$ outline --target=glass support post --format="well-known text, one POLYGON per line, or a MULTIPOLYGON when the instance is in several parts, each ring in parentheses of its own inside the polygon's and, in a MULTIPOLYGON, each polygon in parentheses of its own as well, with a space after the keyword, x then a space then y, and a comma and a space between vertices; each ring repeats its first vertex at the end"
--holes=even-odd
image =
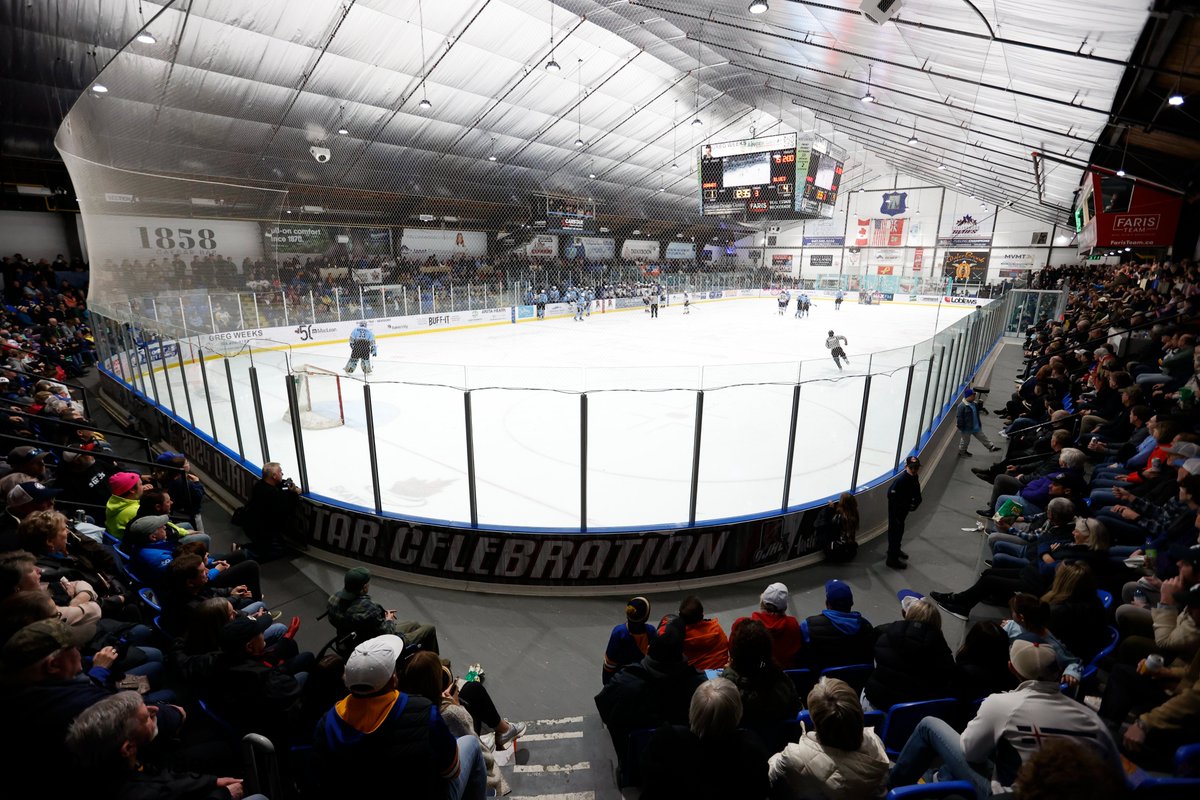
POLYGON ((696 413, 694 429, 692 467, 689 512, 689 527, 695 527, 700 472, 704 398, 704 390, 696 392, 696 413))
POLYGON ((374 505, 377 514, 383 514, 374 419, 371 389, 370 384, 364 382, 363 389, 367 439, 374 505))
POLYGON ((908 375, 906 388, 900 420, 900 429, 894 462, 895 467, 899 465, 903 451, 903 447, 905 439, 905 431, 907 420, 907 415, 910 404, 913 381, 915 373, 915 364, 910 364, 908 371, 908 375))
POLYGON ((231 409, 239 457, 244 459, 245 453, 240 426, 238 409, 237 404, 237 394, 234 390, 230 360, 226 358, 224 359, 224 367, 231 405, 231 409))
POLYGON ((256 367, 250 366, 249 371, 253 404, 260 443, 263 464, 270 462, 268 439, 266 433, 258 376, 256 367))
POLYGON ((865 426, 869 409, 869 400, 872 377, 869 373, 865 379, 856 446, 851 479, 851 491, 857 491, 862 451, 865 435, 865 426))
POLYGON ((786 512, 790 501, 790 494, 791 478, 794 460, 794 450, 798 424, 798 418, 801 389, 801 383, 796 383, 793 388, 792 405, 785 465, 783 489, 780 512, 786 512))
POLYGON ((478 518, 476 472, 473 433, 473 417, 471 399, 471 390, 464 392, 464 411, 469 500, 471 524, 471 528, 478 528, 478 518))

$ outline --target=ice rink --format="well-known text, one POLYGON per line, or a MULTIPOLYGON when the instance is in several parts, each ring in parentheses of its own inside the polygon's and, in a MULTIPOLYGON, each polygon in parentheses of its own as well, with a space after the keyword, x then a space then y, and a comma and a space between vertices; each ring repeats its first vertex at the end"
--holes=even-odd
MULTIPOLYGON (((888 304, 873 307, 818 301, 807 319, 779 315, 773 298, 694 303, 688 315, 680 305, 662 307, 658 320, 638 309, 593 314, 583 322, 562 318, 410 335, 379 335, 379 356, 370 379, 383 509, 409 517, 462 522, 470 520, 463 390, 471 389, 479 522, 489 525, 578 529, 580 522, 581 392, 587 392, 588 528, 665 525, 688 520, 697 391, 704 390, 697 519, 703 521, 778 511, 782 504, 793 387, 802 384, 789 506, 809 502, 849 489, 866 377, 873 373, 859 485, 892 470, 902 428, 906 452, 916 443, 933 335, 971 312, 971 307, 888 304), (847 338, 850 367, 839 373, 823 344, 830 327, 847 338), (901 419, 909 365, 916 361, 908 416, 901 419)), ((256 366, 270 457, 296 475, 295 442, 285 417, 287 364, 341 371, 349 354, 344 342, 290 347, 260 341, 239 356, 206 358, 211 420, 198 364, 169 369, 171 393, 156 372, 160 401, 231 449, 238 450, 234 416, 239 420, 243 456, 256 466, 264 461, 254 419, 249 367, 256 366), (234 385, 229 392, 225 361, 234 385)), ((345 426, 303 432, 310 490, 339 502, 373 508, 362 376, 348 377, 340 379, 345 426)), ((308 381, 316 411, 329 415, 337 409, 337 382, 325 377, 308 381)))

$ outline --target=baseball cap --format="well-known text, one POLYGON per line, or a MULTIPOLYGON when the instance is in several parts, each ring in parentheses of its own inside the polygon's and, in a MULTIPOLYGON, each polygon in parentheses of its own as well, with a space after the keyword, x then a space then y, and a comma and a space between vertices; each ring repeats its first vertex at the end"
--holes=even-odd
POLYGON ((59 650, 69 647, 80 647, 91 641, 96 631, 94 624, 70 626, 57 617, 37 621, 18 630, 8 641, 0 652, 0 660, 6 670, 18 670, 31 665, 59 650))
POLYGON ((271 617, 265 614, 259 617, 253 617, 242 615, 238 615, 224 625, 219 632, 219 638, 222 650, 235 653, 244 650, 245 646, 258 635, 266 630, 272 623, 271 617))
POLYGON ((166 465, 178 459, 186 459, 185 454, 169 451, 160 454, 155 460, 155 463, 162 465, 166 465))
POLYGON ((905 462, 907 466, 911 466, 918 469, 921 465, 920 459, 916 456, 908 456, 905 462))
POLYGON ((1194 566, 1200 566, 1200 543, 1187 548, 1177 553, 1175 560, 1187 562, 1194 566))
POLYGON ((853 604, 853 595, 851 587, 845 582, 837 579, 833 579, 825 582, 825 592, 827 604, 839 604, 848 607, 853 604))
POLYGON ((142 517, 135 519, 129 523, 126 529, 127 535, 135 537, 148 536, 159 528, 165 526, 169 521, 169 516, 165 515, 155 515, 142 517))
POLYGON ((15 448, 8 453, 7 460, 10 465, 23 464, 33 460, 47 456, 50 452, 31 446, 21 446, 15 448))
POLYGON ((902 617, 906 616, 910 608, 925 596, 920 593, 910 589, 902 589, 897 592, 897 598, 900 602, 901 607, 902 617))
POLYGON ((89 453, 78 452, 74 451, 68 451, 64 450, 61 455, 62 460, 65 462, 73 462, 90 455, 89 453))
POLYGON ((782 612, 787 609, 789 597, 788 589, 784 583, 777 582, 771 584, 765 589, 760 598, 760 602, 782 612))
POLYGON ((1018 639, 1011 645, 1009 659, 1016 672, 1023 678, 1027 680, 1049 681, 1057 679, 1061 672, 1057 660, 1057 656, 1053 648, 1047 644, 1018 639))
POLYGON ((119 472, 109 477, 109 485, 113 494, 118 496, 126 494, 131 491, 134 487, 141 483, 141 477, 138 473, 130 472, 119 472))
POLYGON ((369 570, 364 567, 356 567, 347 571, 343 580, 345 592, 358 593, 371 582, 371 575, 369 570))
POLYGON ((969 387, 964 390, 963 396, 967 398, 971 397, 975 395, 975 391, 969 387))
POLYGON ((15 485, 9 492, 7 498, 7 507, 15 508, 54 497, 61 494, 62 490, 48 487, 37 481, 29 481, 15 485))
POLYGON ((1184 592, 1177 593, 1175 596, 1176 603, 1187 608, 1200 608, 1200 585, 1197 585, 1184 592))
POLYGON ((347 660, 344 671, 344 682, 351 693, 362 695, 372 694, 383 688, 395 673, 397 663, 404 649, 404 640, 395 635, 382 635, 369 640, 357 646, 347 660))
POLYGON ((639 596, 635 596, 627 601, 625 612, 628 620, 632 622, 645 622, 648 618, 650 610, 650 602, 645 597, 639 596))
POLYGON ((1170 456, 1182 457, 1182 459, 1191 459, 1200 456, 1200 445, 1189 442, 1178 442, 1169 449, 1166 453, 1170 456))
POLYGON ((1200 474, 1200 457, 1190 458, 1183 462, 1180 466, 1191 475, 1195 475, 1200 474))

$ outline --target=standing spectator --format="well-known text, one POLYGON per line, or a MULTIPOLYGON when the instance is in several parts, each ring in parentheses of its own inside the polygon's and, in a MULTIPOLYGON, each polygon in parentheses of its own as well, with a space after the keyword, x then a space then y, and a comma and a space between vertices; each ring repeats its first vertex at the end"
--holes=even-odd
POLYGON ((853 611, 853 591, 847 582, 835 579, 825 582, 826 608, 821 614, 808 617, 799 624, 804 642, 803 657, 804 663, 816 673, 831 667, 872 663, 876 635, 872 626, 859 612, 853 611))
POLYGON ((770 758, 769 773, 771 786, 787 785, 795 796, 813 800, 857 800, 885 796, 890 762, 882 742, 871 728, 865 728, 863 710, 856 693, 848 684, 836 679, 822 678, 808 695, 807 702, 815 729, 804 732, 797 743, 792 743, 770 758))
POLYGON ((906 569, 908 556, 901 547, 907 515, 918 508, 922 501, 921 489, 918 475, 921 464, 917 456, 909 456, 906 460, 905 469, 892 483, 887 492, 888 506, 888 546, 886 566, 900 570, 906 569))
POLYGON ((625 606, 626 622, 616 626, 612 629, 605 651, 602 673, 602 682, 606 686, 619 669, 627 665, 640 662, 648 651, 650 642, 656 637, 657 632, 647 621, 650 609, 650 603, 646 598, 639 596, 630 599, 625 606))
POLYGON ((986 447, 989 452, 998 452, 1000 448, 994 445, 982 430, 978 405, 979 395, 970 387, 964 390, 963 399, 958 408, 956 419, 956 425, 959 432, 959 457, 969 457, 973 455, 967 450, 970 440, 973 436, 986 447))
POLYGON ((369 597, 371 574, 364 566, 349 569, 343 578, 343 589, 330 596, 327 605, 327 613, 339 636, 352 632, 358 634, 360 642, 385 634, 401 636, 407 643, 420 645, 424 650, 441 653, 435 626, 411 621, 398 621, 396 610, 386 610, 369 597))
POLYGON ((240 525, 254 544, 256 554, 260 562, 281 556, 283 542, 289 539, 299 541, 299 530, 297 514, 301 489, 290 479, 285 479, 281 465, 276 462, 269 462, 263 466, 261 479, 253 485, 249 502, 235 516, 234 523, 240 525))

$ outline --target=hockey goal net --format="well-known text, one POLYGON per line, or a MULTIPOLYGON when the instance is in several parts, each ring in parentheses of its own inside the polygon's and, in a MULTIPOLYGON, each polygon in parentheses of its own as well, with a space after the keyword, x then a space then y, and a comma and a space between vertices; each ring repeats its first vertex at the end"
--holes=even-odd
MULTIPOLYGON (((312 430, 326 429, 345 425, 341 375, 335 371, 311 365, 299 365, 292 370, 291 377, 295 390, 301 428, 312 430)), ((284 420, 291 425, 292 419, 290 407, 284 411, 284 420)))

